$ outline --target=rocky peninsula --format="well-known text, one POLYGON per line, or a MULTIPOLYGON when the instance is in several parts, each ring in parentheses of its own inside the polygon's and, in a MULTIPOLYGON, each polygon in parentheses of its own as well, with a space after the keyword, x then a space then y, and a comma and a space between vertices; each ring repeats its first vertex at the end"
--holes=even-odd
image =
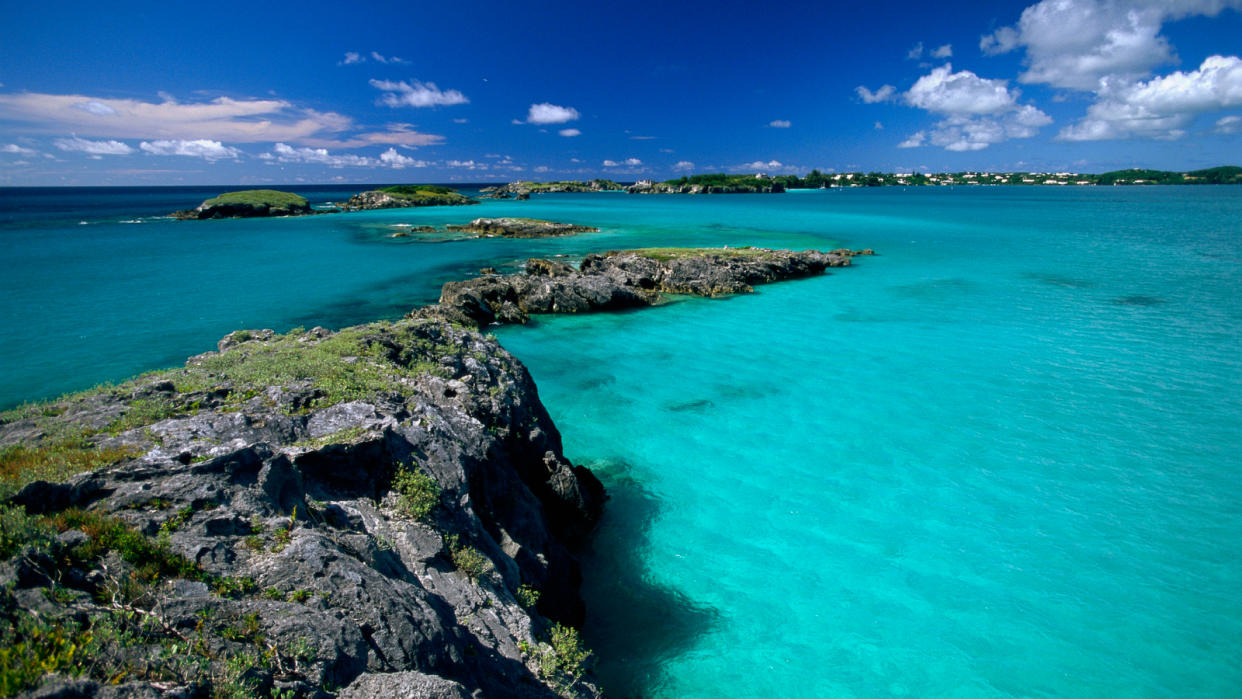
POLYGON ((602 179, 595 179, 587 181, 563 181, 541 182, 519 181, 480 190, 484 198, 506 199, 511 197, 528 198, 531 193, 571 193, 617 191, 623 191, 624 187, 615 181, 602 179))
POLYGON ((240 330, 221 338, 215 351, 189 358, 185 366, 0 414, 0 606, 0 693, 47 697, 599 697, 576 629, 585 617, 574 550, 591 534, 606 497, 596 476, 566 459, 560 438, 524 366, 495 341, 468 326, 524 321, 532 314, 652 305, 667 293, 711 296, 749 291, 754 284, 813 275, 850 263, 852 252, 663 248, 588 255, 577 269, 557 261, 529 260, 524 274, 446 283, 440 304, 416 310, 404 319, 328 331, 240 330))

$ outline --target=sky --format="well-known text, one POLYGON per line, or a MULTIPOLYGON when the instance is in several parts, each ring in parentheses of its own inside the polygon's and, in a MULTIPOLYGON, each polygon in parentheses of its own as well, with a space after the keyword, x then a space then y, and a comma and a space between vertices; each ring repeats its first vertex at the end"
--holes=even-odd
POLYGON ((145 2, 35 3, 7 0, 0 9, 0 185, 251 185, 305 183, 479 182, 603 178, 625 181, 712 172, 787 174, 858 171, 1105 171, 1133 167, 1185 170, 1242 162, 1242 0, 1051 0, 1016 2, 751 3, 415 2, 145 2))

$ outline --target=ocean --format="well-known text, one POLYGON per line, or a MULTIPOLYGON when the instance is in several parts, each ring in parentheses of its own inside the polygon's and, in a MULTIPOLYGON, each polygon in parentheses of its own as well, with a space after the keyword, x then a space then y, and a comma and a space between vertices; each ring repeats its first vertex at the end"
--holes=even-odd
MULTIPOLYGON (((657 245, 875 248, 877 254, 821 277, 759 287, 754 294, 718 299, 676 298, 656 308, 620 313, 539 318, 529 326, 494 329, 502 344, 529 366, 572 460, 596 470, 612 496, 583 573, 590 617, 584 631, 610 697, 961 697, 1233 697, 1242 691, 1242 187, 1132 188, 981 187, 838 190, 726 196, 537 195, 526 202, 268 220, 174 222, 160 217, 225 189, 0 189, 0 233, 7 270, 0 280, 0 405, 6 407, 181 362, 235 328, 341 326, 400 315, 437 297, 440 284, 490 266, 515 270, 525 258, 657 245), (392 238, 403 227, 514 214, 598 226, 601 232, 547 240, 392 238)), ((318 202, 342 199, 364 187, 289 187, 318 202)))

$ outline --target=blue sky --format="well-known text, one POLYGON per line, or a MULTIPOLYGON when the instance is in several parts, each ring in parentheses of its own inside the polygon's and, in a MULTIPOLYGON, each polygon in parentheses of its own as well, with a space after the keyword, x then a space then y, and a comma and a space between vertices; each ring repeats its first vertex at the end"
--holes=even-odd
POLYGON ((1100 172, 1130 166, 1184 170, 1242 161, 1242 0, 1029 0, 1025 2, 859 3, 427 3, 209 3, 6 3, 0 14, 0 185, 244 184, 494 181, 604 177, 622 180, 706 172, 1023 170, 1100 172))

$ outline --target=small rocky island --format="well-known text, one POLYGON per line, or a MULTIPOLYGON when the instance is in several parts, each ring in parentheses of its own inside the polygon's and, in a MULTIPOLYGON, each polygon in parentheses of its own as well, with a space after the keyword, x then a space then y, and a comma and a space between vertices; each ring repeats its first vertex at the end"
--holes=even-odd
POLYGON ((587 181, 557 181, 543 182, 519 181, 480 190, 484 198, 504 199, 511 198, 527 199, 531 193, 568 193, 622 191, 624 187, 615 181, 603 179, 594 179, 587 181))
POLYGON ((668 294, 712 296, 751 292, 755 284, 820 275, 828 268, 850 266, 852 256, 873 254, 871 250, 856 252, 842 249, 825 253, 812 250, 800 252, 749 247, 743 248, 655 248, 586 255, 577 269, 562 262, 540 259, 527 260, 525 273, 501 276, 489 275, 444 285, 439 305, 415 312, 446 318, 454 322, 484 326, 494 323, 527 323, 530 314, 553 313, 575 313, 656 305, 668 294))
POLYGON ((594 227, 529 218, 504 217, 500 218, 478 218, 465 225, 448 224, 446 230, 457 232, 473 233, 481 237, 534 238, 562 236, 585 232, 596 232, 600 230, 594 227))
POLYGON ((411 207, 470 205, 479 202, 450 188, 433 185, 396 185, 355 194, 345 203, 331 209, 317 210, 310 206, 307 199, 294 193, 265 189, 230 192, 205 201, 196 208, 176 211, 169 215, 173 218, 183 220, 293 216, 411 207))
POLYGON ((225 193, 205 201, 194 209, 176 211, 170 215, 174 218, 183 220, 204 219, 270 217, 307 215, 318 213, 310 207, 306 198, 296 194, 276 190, 260 189, 225 193))
POLYGON ((476 200, 461 194, 448 187, 429 185, 397 185, 368 191, 352 196, 341 208, 345 211, 354 211, 431 206, 451 206, 477 204, 476 200))
POLYGON ((588 255, 577 269, 557 261, 529 260, 524 274, 446 283, 439 305, 418 309, 404 319, 328 331, 237 330, 179 368, 0 413, 0 636, 4 693, 35 697, 286 697, 294 699, 432 697, 600 697, 577 631, 585 616, 575 551, 599 519, 606 495, 595 475, 565 459, 562 442, 525 367, 494 340, 467 326, 524 321, 532 314, 652 305, 666 293, 712 296, 749 291, 754 284, 808 276, 849 264, 854 252, 662 248, 588 255))

